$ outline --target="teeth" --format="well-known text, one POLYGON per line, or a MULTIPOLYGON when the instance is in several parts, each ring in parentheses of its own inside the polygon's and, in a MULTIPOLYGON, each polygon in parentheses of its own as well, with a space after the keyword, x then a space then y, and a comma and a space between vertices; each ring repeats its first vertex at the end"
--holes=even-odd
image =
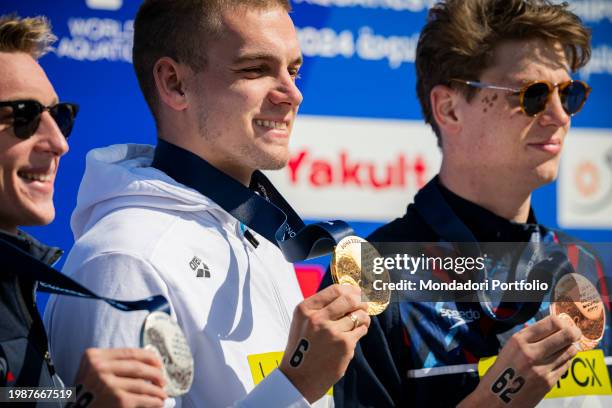
POLYGON ((278 129, 285 130, 287 129, 287 125, 285 122, 281 122, 264 120, 255 120, 255 123, 260 126, 266 127, 272 129, 278 129))
POLYGON ((24 178, 27 179, 31 180, 44 182, 51 181, 51 175, 49 174, 37 174, 33 173, 19 172, 19 176, 24 178))

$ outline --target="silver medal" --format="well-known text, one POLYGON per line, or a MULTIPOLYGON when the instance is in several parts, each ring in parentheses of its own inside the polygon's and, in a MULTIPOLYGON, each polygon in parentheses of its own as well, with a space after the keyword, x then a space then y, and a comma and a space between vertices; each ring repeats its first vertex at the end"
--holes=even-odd
POLYGON ((157 311, 149 314, 143 324, 141 336, 141 343, 143 348, 150 350, 156 353, 163 363, 163 371, 166 382, 165 390, 170 397, 176 397, 184 394, 189 391, 193 381, 194 371, 194 361, 187 341, 181 329, 175 321, 166 313, 157 311))

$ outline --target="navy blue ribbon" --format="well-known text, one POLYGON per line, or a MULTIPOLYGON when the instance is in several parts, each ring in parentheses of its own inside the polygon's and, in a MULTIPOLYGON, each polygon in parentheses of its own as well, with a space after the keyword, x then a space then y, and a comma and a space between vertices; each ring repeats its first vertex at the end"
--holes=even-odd
POLYGON ((115 308, 124 311, 146 310, 150 312, 161 311, 170 314, 168 302, 163 295, 155 295, 147 298, 133 301, 123 301, 98 295, 82 285, 48 265, 35 258, 16 246, 0 238, 0 258, 4 269, 11 271, 19 277, 27 278, 33 281, 37 281, 41 292, 101 300, 115 308))
POLYGON ((242 223, 278 247, 288 262, 296 262, 329 254, 341 239, 355 233, 346 222, 339 220, 317 223, 306 225, 264 174, 258 170, 253 173, 249 188, 216 168, 203 159, 189 151, 160 139, 156 147, 152 167, 159 169, 176 181, 196 190, 213 201, 242 223))
MULTIPOLYGON (((455 244, 461 254, 473 257, 481 256, 481 248, 476 238, 469 229, 455 214, 444 198, 437 185, 437 180, 433 178, 415 197, 415 206, 417 211, 438 236, 455 244)), ((459 302, 458 307, 479 309, 495 323, 493 330, 497 332, 503 332, 519 324, 523 324, 536 314, 547 291, 540 291, 540 300, 536 302, 513 302, 509 304, 502 302, 499 307, 514 309, 514 313, 507 316, 500 316, 495 313, 491 300, 483 289, 476 292, 478 302, 459 302)), ((519 262, 515 269, 515 279, 523 279, 530 283, 539 280, 547 283, 550 291, 552 284, 566 274, 575 272, 566 255, 560 251, 555 251, 550 254, 541 254, 539 261, 531 269, 519 262)), ((539 225, 534 225, 533 233, 540 233, 539 225)), ((481 277, 481 282, 488 278, 486 269, 481 277)))

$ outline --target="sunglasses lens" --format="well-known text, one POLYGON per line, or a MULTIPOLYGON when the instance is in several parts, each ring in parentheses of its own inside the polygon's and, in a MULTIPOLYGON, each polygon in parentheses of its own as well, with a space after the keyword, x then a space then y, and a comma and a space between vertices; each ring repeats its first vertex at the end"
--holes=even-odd
POLYGON ((587 89, 583 83, 574 81, 564 88, 561 92, 561 99, 564 110, 569 114, 572 115, 578 112, 581 108, 585 101, 587 94, 587 89))
POLYGON ((76 109, 75 105, 70 104, 66 103, 61 103, 49 109, 51 114, 65 138, 68 138, 72 130, 75 116, 76 116, 76 109))
POLYGON ((21 139, 25 139, 33 135, 36 131, 40 122, 40 117, 42 110, 42 106, 32 101, 22 102, 15 106, 14 107, 14 122, 13 124, 15 135, 21 139))
POLYGON ((525 91, 523 99, 523 106, 524 110, 528 115, 532 116, 544 110, 548 99, 549 91, 548 85, 544 83, 536 83, 529 86, 525 91))

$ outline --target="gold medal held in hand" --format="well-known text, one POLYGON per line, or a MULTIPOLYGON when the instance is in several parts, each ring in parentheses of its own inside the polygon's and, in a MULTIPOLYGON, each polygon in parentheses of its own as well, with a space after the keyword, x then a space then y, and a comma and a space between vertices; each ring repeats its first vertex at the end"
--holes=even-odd
POLYGON ((390 298, 390 292, 387 285, 380 285, 384 290, 375 290, 373 284, 375 280, 379 280, 383 283, 390 283, 389 272, 385 269, 381 274, 374 274, 371 267, 373 264, 373 259, 381 256, 378 252, 372 245, 362 238, 355 236, 349 236, 342 239, 337 245, 334 250, 330 267, 332 276, 335 283, 342 284, 348 284, 361 287, 362 293, 362 297, 368 304, 368 315, 377 315, 383 312, 389 304, 390 298), (363 270, 362 265, 370 266, 369 270, 363 270))
POLYGON ((595 348, 603 336, 605 325, 605 313, 602 300, 596 288, 588 279, 581 275, 576 273, 571 273, 562 277, 555 286, 550 307, 551 314, 558 315, 559 317, 572 320, 582 332, 582 338, 575 344, 580 350, 585 351, 595 348))

